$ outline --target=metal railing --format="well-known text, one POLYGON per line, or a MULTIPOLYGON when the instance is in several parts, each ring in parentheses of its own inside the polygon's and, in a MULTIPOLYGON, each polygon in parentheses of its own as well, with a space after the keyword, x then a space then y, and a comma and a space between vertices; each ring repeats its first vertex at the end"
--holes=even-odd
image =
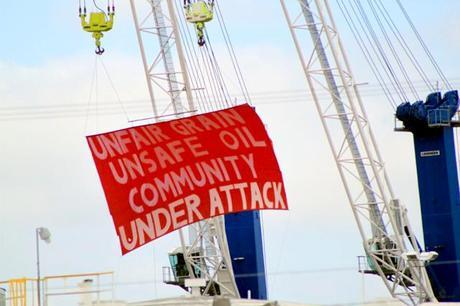
POLYGON ((451 111, 449 107, 445 108, 440 108, 436 109, 428 110, 428 117, 427 115, 428 126, 432 127, 441 126, 450 126, 451 122, 451 111))
MULTIPOLYGON (((103 301, 114 301, 114 272, 100 272, 96 273, 73 274, 48 276, 41 279, 41 295, 43 299, 42 305, 46 306, 65 305, 77 305, 87 297, 87 300, 93 302, 98 305, 103 301)), ((4 281, 0 281, 0 306, 33 306, 38 305, 37 292, 37 278, 19 278, 4 281)))

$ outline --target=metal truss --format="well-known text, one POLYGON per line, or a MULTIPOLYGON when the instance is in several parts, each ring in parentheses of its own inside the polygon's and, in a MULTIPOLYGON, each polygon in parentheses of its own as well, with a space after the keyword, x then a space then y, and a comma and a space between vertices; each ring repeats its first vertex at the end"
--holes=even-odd
POLYGON ((426 261, 420 260, 420 252, 406 216, 406 210, 395 197, 390 183, 356 83, 335 23, 328 0, 297 0, 299 5, 291 6, 293 1, 280 0, 297 50, 304 73, 324 129, 350 205, 362 237, 365 251, 373 273, 380 275, 392 296, 398 298, 407 304, 414 305, 427 301, 436 301, 425 268, 426 261), (325 91, 329 94, 322 96, 325 91))
POLYGON ((192 91, 184 57, 181 39, 177 26, 177 17, 172 0, 130 0, 130 3, 139 45, 149 93, 152 104, 153 112, 156 119, 171 115, 181 116, 188 113, 196 111, 191 91, 192 91), (178 58, 180 70, 176 69, 174 63, 174 55, 178 58), (166 95, 166 103, 159 103, 159 97, 166 95))
MULTIPOLYGON (((191 92, 191 86, 182 44, 178 28, 178 21, 173 0, 130 0, 134 21, 145 72, 154 115, 157 121, 166 116, 180 117, 196 112, 191 92), (157 96, 165 92, 169 98, 166 105, 159 103, 157 96), (174 58, 179 62, 180 70, 175 70, 174 58), (143 18, 139 18, 141 12, 148 12, 143 18), (143 5, 142 9, 138 9, 137 5, 143 5)), ((230 255, 227 242, 223 217, 216 217, 190 226, 188 230, 194 232, 188 244, 186 243, 183 231, 179 229, 179 234, 183 252, 189 274, 192 278, 198 276, 206 280, 207 285, 202 295, 224 295, 232 297, 240 297, 234 277, 230 255), (199 250, 198 255, 195 250, 199 250)))
POLYGON ((199 222, 190 226, 197 236, 186 249, 184 256, 195 272, 196 270, 201 277, 207 280, 207 285, 202 295, 219 295, 240 298, 236 284, 232 267, 231 260, 226 237, 224 221, 224 217, 216 217, 205 221, 199 222))

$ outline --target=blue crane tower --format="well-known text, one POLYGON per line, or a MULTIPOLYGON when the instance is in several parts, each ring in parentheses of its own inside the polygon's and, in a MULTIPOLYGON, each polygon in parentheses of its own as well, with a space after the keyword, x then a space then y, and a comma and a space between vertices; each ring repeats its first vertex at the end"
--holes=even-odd
POLYGON ((407 131, 413 133, 416 160, 418 184, 424 235, 425 247, 426 251, 436 251, 440 256, 427 267, 427 269, 434 292, 439 301, 449 302, 460 301, 460 208, 459 187, 454 134, 454 128, 460 126, 460 122, 453 119, 459 107, 458 91, 449 91, 442 96, 440 92, 430 93, 425 102, 419 101, 412 104, 407 101, 397 107, 396 117, 404 123, 404 128, 395 129, 399 131, 407 131))
POLYGON ((225 215, 225 221, 226 233, 235 279, 241 298, 263 299, 267 299, 267 291, 265 269, 264 259, 263 238, 261 226, 260 211, 249 211, 240 213, 225 215))

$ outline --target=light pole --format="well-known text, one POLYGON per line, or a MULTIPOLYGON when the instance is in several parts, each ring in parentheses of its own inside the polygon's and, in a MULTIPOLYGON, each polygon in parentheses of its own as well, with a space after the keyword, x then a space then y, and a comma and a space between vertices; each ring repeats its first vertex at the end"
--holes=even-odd
POLYGON ((41 227, 37 228, 36 229, 36 246, 37 266, 37 292, 38 306, 41 306, 41 290, 40 286, 41 284, 40 269, 39 248, 39 241, 40 239, 46 242, 46 243, 50 243, 51 241, 51 234, 50 232, 47 228, 41 227))

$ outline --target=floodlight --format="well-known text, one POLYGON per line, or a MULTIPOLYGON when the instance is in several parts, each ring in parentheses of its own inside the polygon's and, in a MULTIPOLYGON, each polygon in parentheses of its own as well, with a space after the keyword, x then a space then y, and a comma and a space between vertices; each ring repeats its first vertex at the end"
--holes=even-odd
POLYGON ((37 229, 40 239, 46 242, 46 243, 50 243, 51 241, 51 235, 50 231, 47 228, 41 227, 37 229))
POLYGON ((40 228, 36 228, 36 245, 37 267, 37 296, 38 306, 42 306, 41 295, 41 289, 40 264, 39 240, 43 240, 47 243, 51 243, 51 234, 49 230, 47 228, 43 227, 38 227, 40 228))

